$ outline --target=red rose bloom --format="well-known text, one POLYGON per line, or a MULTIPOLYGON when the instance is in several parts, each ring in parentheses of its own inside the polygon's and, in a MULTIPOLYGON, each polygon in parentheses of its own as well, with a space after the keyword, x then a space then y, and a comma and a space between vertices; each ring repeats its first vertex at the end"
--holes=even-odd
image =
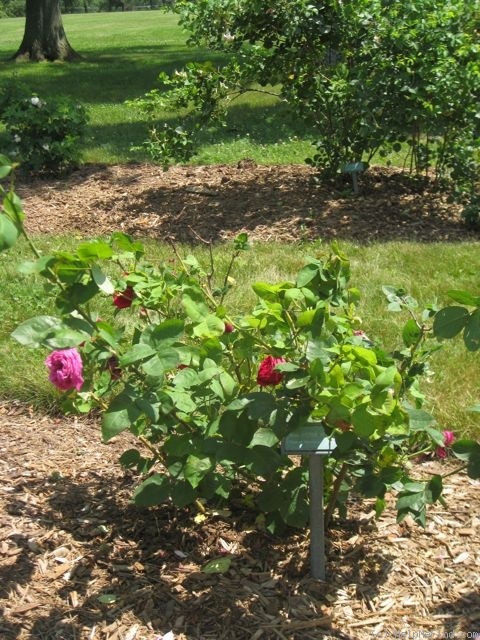
POLYGON ((234 328, 233 324, 227 322, 224 326, 224 333, 230 333, 234 332, 234 328))
POLYGON ((276 385, 280 383, 283 377, 281 372, 275 370, 275 368, 278 364, 286 362, 284 358, 276 358, 270 355, 261 362, 259 368, 257 376, 257 383, 261 386, 276 385))
POLYGON ((444 459, 447 457, 448 453, 446 448, 438 446, 436 449, 436 454, 439 458, 444 459))
POLYGON ((122 375, 122 371, 119 365, 118 360, 116 356, 111 356, 106 363, 106 368, 109 372, 112 380, 118 380, 122 375))
POLYGON ((117 308, 122 309, 130 307, 135 296, 135 293, 132 287, 128 286, 123 292, 118 292, 113 295, 113 303, 117 308))

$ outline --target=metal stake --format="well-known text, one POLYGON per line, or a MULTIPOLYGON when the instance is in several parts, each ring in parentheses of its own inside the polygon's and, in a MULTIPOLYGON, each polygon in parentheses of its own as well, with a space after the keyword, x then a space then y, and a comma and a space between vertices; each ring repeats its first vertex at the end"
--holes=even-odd
POLYGON ((310 553, 311 573, 313 578, 325 581, 325 564, 326 566, 325 551, 324 514, 323 501, 323 455, 311 454, 309 457, 309 484, 310 494, 309 498, 310 518, 310 553))

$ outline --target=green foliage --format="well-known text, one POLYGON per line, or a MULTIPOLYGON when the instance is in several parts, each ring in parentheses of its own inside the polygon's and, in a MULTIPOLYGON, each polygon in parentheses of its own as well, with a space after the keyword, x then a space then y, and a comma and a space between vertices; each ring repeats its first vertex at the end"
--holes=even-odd
MULTIPOLYGON (((433 174, 438 183, 452 183, 454 196, 465 203, 469 224, 478 222, 478 184, 480 76, 477 3, 473 0, 439 3, 435 0, 413 0, 407 4, 373 0, 349 2, 306 3, 302 1, 201 0, 194 3, 187 1, 177 3, 181 24, 191 31, 190 44, 206 46, 230 56, 230 61, 219 69, 211 65, 188 65, 168 78, 162 74, 161 79, 170 92, 166 95, 150 94, 138 103, 152 115, 156 107, 190 107, 191 111, 182 122, 182 137, 189 129, 193 142, 210 121, 224 122, 224 109, 244 93, 279 83, 278 97, 290 105, 292 118, 302 119, 316 138, 314 155, 306 160, 327 177, 335 177, 347 163, 363 161, 368 163, 377 152, 386 157, 392 152, 406 151, 404 165, 417 174, 433 174)), ((159 144, 158 152, 167 164, 175 154, 159 144)))
MULTIPOLYGON (((249 247, 245 233, 234 241, 233 254, 224 271, 218 274, 212 257, 207 269, 193 255, 183 256, 176 252, 175 264, 154 265, 145 260, 143 244, 117 232, 108 240, 83 241, 76 249, 41 255, 24 231, 22 209, 12 190, 6 194, 2 215, 27 239, 37 259, 26 268, 43 276, 53 287, 57 316, 43 315, 24 321, 11 335, 22 344, 32 348, 43 347, 68 360, 67 370, 50 370, 50 380, 63 390, 65 407, 82 412, 97 408, 103 412, 102 434, 105 442, 128 429, 138 439, 138 448, 131 448, 121 456, 121 463, 147 476, 135 489, 135 503, 148 507, 170 500, 180 508, 198 501, 225 502, 243 486, 249 487, 249 504, 262 512, 259 524, 274 532, 286 526, 304 527, 308 519, 308 478, 305 460, 298 466, 282 452, 281 443, 286 434, 320 423, 338 443, 328 461, 327 483, 330 505, 342 507, 350 487, 377 502, 377 513, 381 513, 387 491, 397 492, 399 519, 408 514, 424 525, 427 506, 441 498, 442 482, 440 475, 423 482, 409 478, 409 457, 448 444, 425 407, 417 382, 438 344, 430 339, 437 314, 429 308, 417 319, 417 302, 400 289, 384 287, 392 311, 408 313, 402 333, 404 349, 389 353, 358 330, 358 291, 350 287, 350 263, 336 245, 328 256, 309 256, 295 278, 275 283, 254 282, 255 304, 246 314, 227 307, 225 298, 232 285, 231 273, 236 259, 249 247), (116 311, 110 319, 101 319, 96 308, 107 298, 116 311)), ((453 449, 472 477, 478 477, 479 444, 465 439, 453 449)), ((457 290, 452 297, 475 307, 462 326, 466 332, 478 311, 478 298, 457 290)), ((476 323, 468 347, 479 349, 476 323)), ((9 173, 12 164, 2 157, 2 173, 9 173)), ((443 318, 435 324, 437 333, 445 335, 443 318)), ((8 235, 4 248, 11 248, 8 235)))
POLYGON ((80 146, 84 136, 87 119, 84 107, 65 99, 52 99, 44 100, 34 94, 24 85, 12 80, 0 88, 0 121, 5 125, 11 147, 11 155, 19 161, 23 167, 34 172, 45 173, 63 173, 72 169, 78 165, 80 154, 80 146))

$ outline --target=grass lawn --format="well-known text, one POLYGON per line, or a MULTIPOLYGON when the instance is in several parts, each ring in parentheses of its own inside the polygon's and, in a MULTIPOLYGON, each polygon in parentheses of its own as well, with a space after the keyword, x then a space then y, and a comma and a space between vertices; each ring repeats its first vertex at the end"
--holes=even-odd
MULTIPOLYGON (((124 103, 140 96, 155 87, 160 71, 171 72, 192 60, 221 62, 223 58, 206 50, 186 47, 186 33, 178 26, 175 14, 155 11, 120 12, 64 15, 64 26, 70 43, 85 59, 81 62, 72 64, 54 63, 18 64, 8 61, 8 57, 14 54, 23 36, 24 18, 1 19, 0 58, 0 83, 14 75, 42 97, 54 95, 70 97, 84 104, 90 116, 89 137, 84 155, 85 162, 123 163, 132 160, 147 160, 140 152, 129 151, 131 146, 140 144, 146 137, 147 125, 144 116, 124 103)), ((302 162, 311 152, 311 145, 304 138, 306 132, 289 117, 286 108, 272 96, 252 94, 236 102, 228 127, 216 133, 206 130, 203 145, 194 163, 235 162, 244 157, 251 157, 261 164, 302 162)), ((165 113, 165 120, 174 120, 176 115, 165 113)))

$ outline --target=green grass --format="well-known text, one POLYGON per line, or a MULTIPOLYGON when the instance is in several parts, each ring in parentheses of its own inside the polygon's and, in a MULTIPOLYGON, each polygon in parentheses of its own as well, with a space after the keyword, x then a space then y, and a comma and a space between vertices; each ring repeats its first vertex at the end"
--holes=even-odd
MULTIPOLYGON (((403 286, 424 305, 434 301, 440 304, 449 303, 445 293, 452 288, 469 290, 479 296, 478 277, 480 270, 480 253, 478 243, 439 244, 393 243, 366 246, 344 243, 342 247, 352 259, 352 284, 360 289, 362 296, 359 313, 363 320, 363 327, 369 336, 380 341, 390 350, 400 345, 399 338, 405 315, 387 312, 381 286, 387 284, 403 286)), ((39 407, 57 407, 60 395, 48 382, 43 361, 47 352, 43 350, 32 351, 18 345, 8 336, 19 323, 33 315, 55 312, 51 298, 46 296, 41 279, 19 275, 16 265, 29 256, 26 247, 20 242, 19 251, 0 254, 0 393, 5 398, 16 398, 39 407)), ((480 360, 479 353, 468 353, 460 340, 447 341, 433 360, 434 377, 423 384, 429 403, 442 427, 452 429, 458 434, 480 435, 480 415, 466 412, 466 408, 480 402, 480 360)), ((246 311, 255 300, 250 285, 255 280, 274 281, 293 278, 307 255, 326 254, 329 248, 318 242, 314 245, 255 243, 250 251, 241 255, 233 275, 238 283, 227 300, 228 309, 246 311)), ((60 245, 64 250, 73 244, 72 238, 42 238, 36 240, 44 253, 60 245)), ((150 260, 164 261, 173 255, 169 246, 148 243, 148 251, 150 260)), ((230 257, 230 246, 220 245, 214 248, 220 274, 230 257)), ((104 299, 97 310, 104 317, 109 317, 112 307, 109 299, 104 299)), ((208 254, 201 248, 194 253, 206 262, 208 254)))
MULTIPOLYGON (((85 59, 81 62, 72 64, 52 63, 14 63, 6 60, 16 52, 23 34, 24 20, 20 18, 1 19, 2 34, 0 45, 0 83, 14 74, 42 97, 55 95, 69 97, 82 103, 87 107, 90 118, 89 137, 84 155, 84 162, 124 163, 133 160, 147 160, 140 152, 132 152, 130 148, 141 143, 147 136, 147 122, 140 112, 125 105, 125 101, 139 97, 156 86, 158 75, 162 70, 169 73, 193 60, 220 63, 223 58, 204 49, 194 49, 186 46, 186 35, 178 25, 176 16, 162 11, 140 11, 136 12, 64 15, 64 26, 70 43, 85 59)), ((311 153, 311 145, 304 138, 305 132, 288 113, 284 105, 269 95, 251 94, 235 103, 228 126, 218 132, 206 131, 200 152, 193 162, 198 164, 217 163, 232 163, 249 156, 261 164, 301 162, 311 153)), ((164 113, 165 121, 175 121, 175 115, 164 113)))

